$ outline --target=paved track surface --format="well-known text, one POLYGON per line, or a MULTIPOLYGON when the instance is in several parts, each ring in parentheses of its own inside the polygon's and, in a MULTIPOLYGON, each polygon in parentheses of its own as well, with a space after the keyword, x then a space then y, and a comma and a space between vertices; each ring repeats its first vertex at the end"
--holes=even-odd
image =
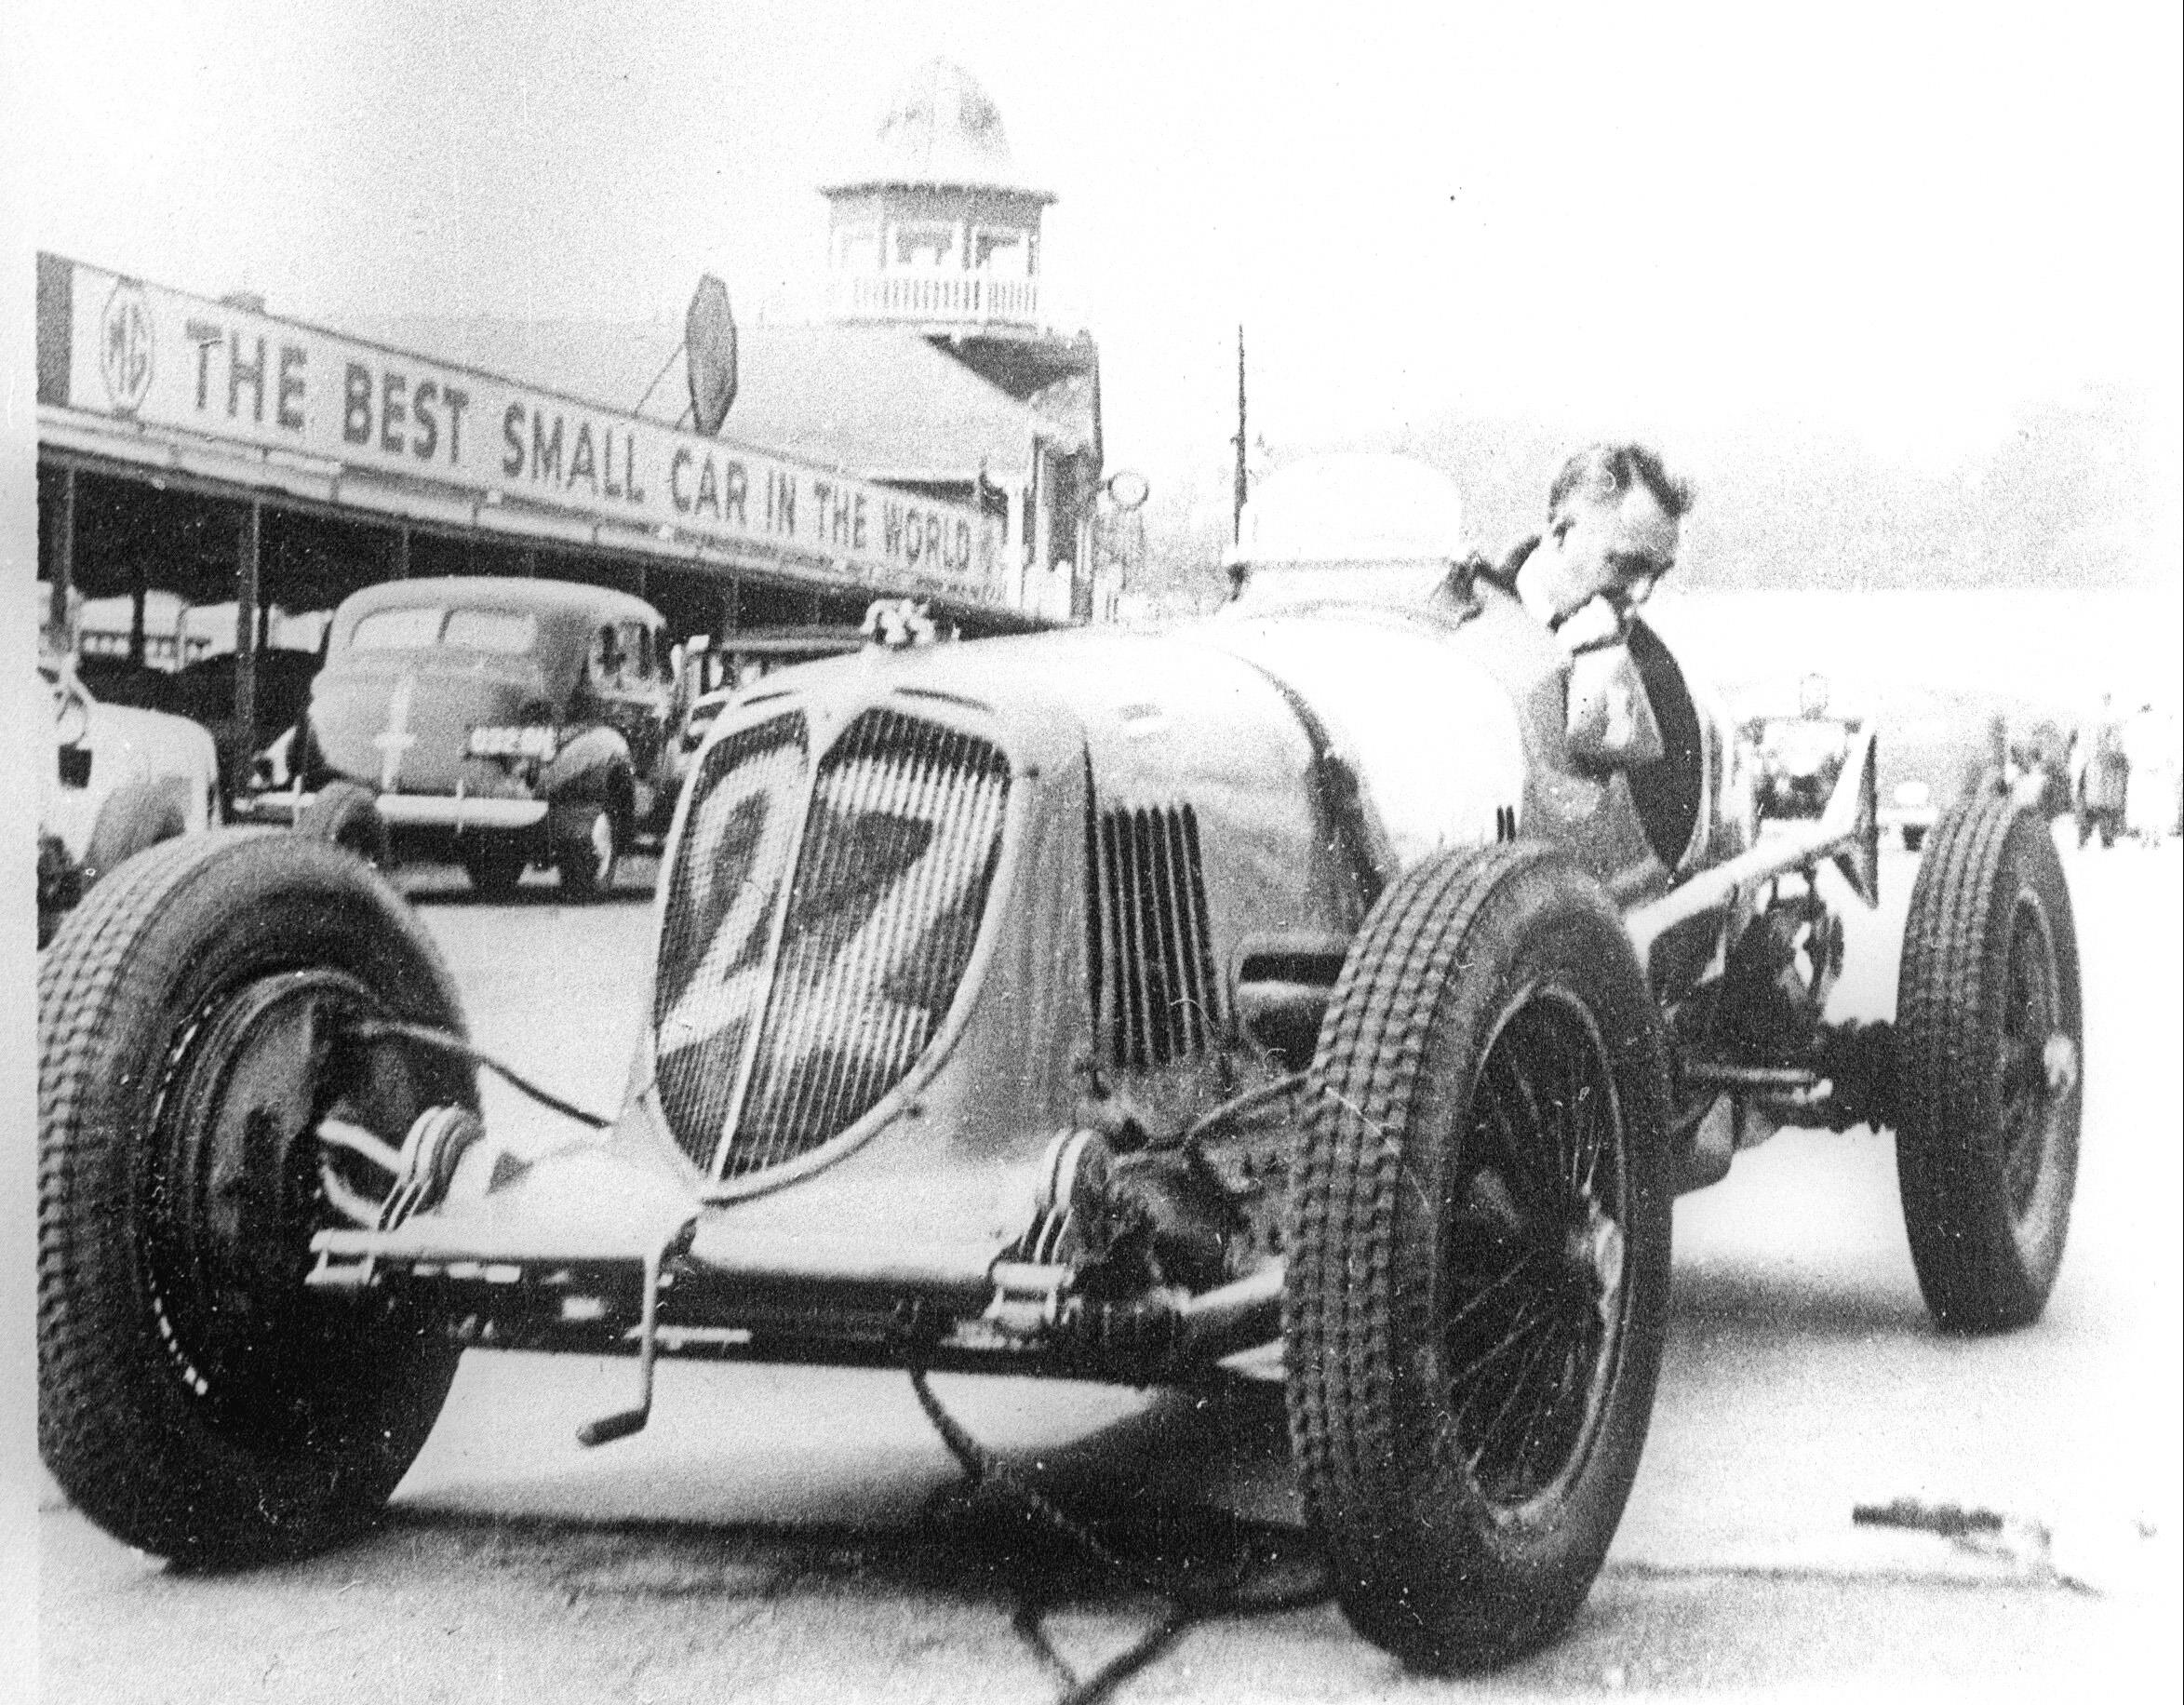
MULTIPOLYGON (((2038 1327, 1996 1342, 1944 1341, 1925 1322, 1898 1218, 1889 1140, 1792 1132, 1740 1160, 1727 1182, 1678 1204, 1675 1320, 1645 1463, 1607 1569, 1568 1639, 1512 1671, 1463 1684, 1408 1677, 1314 1598, 1315 1559, 1296 1523, 1278 1399, 1258 1391, 1203 1401, 1024 1381, 939 1379, 935 1387, 970 1430, 1132 1555, 1207 1579, 1244 1560, 1258 1606, 1192 1621, 1028 1524, 1006 1496, 970 1495, 900 1375, 851 1371, 667 1365, 649 1430, 597 1453, 575 1445, 574 1427, 631 1397, 630 1363, 475 1354, 382 1531, 334 1555, 269 1573, 192 1577, 129 1552, 87 1525, 47 1485, 41 1508, 43 1698, 57 1701, 797 1700, 1311 1699, 1656 1696, 2178 1698, 2179 1353, 2179 863, 2175 846, 2070 856, 2087 966, 2088 1108, 2078 1210, 2061 1284, 2038 1327), (2007 1520, 1982 1546, 1852 1525, 1852 1507, 1902 1497, 1993 1510, 2007 1520)), ((502 907, 472 904, 457 877, 405 877, 461 974, 478 1039, 580 1100, 604 1107, 621 1085, 650 920, 638 872, 615 902, 565 908, 546 878, 502 907)), ((1882 913, 1856 918, 1842 1011, 1885 1015, 1911 864, 1891 856, 1882 913)), ((552 1122, 494 1085, 488 1120, 549 1135, 552 1122)))

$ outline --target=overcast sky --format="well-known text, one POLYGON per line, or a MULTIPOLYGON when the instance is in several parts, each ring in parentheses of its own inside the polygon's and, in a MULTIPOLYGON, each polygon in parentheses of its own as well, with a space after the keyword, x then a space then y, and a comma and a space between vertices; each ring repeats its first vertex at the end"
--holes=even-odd
POLYGON ((422 311, 626 318, 678 315, 700 271, 721 272, 744 310, 807 284, 824 262, 824 206, 812 188, 867 138, 904 73, 935 52, 965 64, 998 101, 1018 158, 1062 197, 1048 215, 1047 291, 1101 339, 1110 466, 1220 441, 1229 427, 1234 326, 1250 327, 1255 421, 1278 445, 1462 409, 1675 435, 1786 418, 1848 429, 1885 452, 1938 466, 1990 444, 2020 403, 2099 382, 2152 388, 2174 414, 2179 368, 2179 9, 2173 0, 2111 6, 1344 6, 846 4, 828 2, 199 4, 29 7, 38 245, 204 293, 255 288, 275 310, 326 322, 422 311))

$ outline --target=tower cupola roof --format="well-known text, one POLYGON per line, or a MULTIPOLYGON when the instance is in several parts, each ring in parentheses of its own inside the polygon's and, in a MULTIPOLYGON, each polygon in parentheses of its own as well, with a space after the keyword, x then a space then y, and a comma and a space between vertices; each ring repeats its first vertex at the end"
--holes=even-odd
POLYGON ((1031 182, 1014 165, 998 107, 972 75, 952 60, 937 57, 919 65, 897 89, 870 142, 846 171, 822 188, 829 194, 891 187, 998 188, 1052 202, 1053 194, 1031 182))

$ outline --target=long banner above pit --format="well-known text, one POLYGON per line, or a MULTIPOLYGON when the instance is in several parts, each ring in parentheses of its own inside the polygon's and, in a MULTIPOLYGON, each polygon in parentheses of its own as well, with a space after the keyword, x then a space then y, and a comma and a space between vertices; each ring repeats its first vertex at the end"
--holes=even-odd
POLYGON ((38 397, 39 402, 325 461, 341 466, 571 513, 589 518, 742 548, 740 554, 822 570, 888 590, 931 590, 981 602, 1003 601, 999 529, 991 517, 486 374, 44 255, 39 257, 38 397))

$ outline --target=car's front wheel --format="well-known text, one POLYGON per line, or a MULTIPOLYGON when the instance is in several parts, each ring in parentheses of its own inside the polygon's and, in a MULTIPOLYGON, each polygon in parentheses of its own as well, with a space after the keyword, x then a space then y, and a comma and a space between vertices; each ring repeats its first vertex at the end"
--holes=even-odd
POLYGON ((39 984, 39 1230, 37 1335, 40 1454, 74 1504, 126 1544, 192 1563, 246 1563, 315 1550, 370 1521, 422 1446, 449 1387, 459 1352, 433 1323, 395 1301, 329 1302, 305 1288, 313 1235, 323 1227, 373 1224, 393 1184, 392 1161, 417 1114, 434 1105, 476 1106, 474 1074, 442 1055, 354 1039, 353 1020, 382 1016, 461 1030, 452 983, 429 938, 377 874, 333 848, 295 835, 218 830, 171 842, 133 860, 87 897, 41 963, 39 984))
POLYGON ((1320 1036, 1290 1201, 1285 1317, 1290 1426, 1308 1517, 1328 1548, 1342 1606, 1360 1631, 1422 1670, 1472 1669, 1510 1659, 1560 1631, 1584 1601, 1620 1519, 1646 1432, 1668 1315, 1671 1188, 1667 1169, 1665 1049, 1657 1014, 1617 913, 1599 885, 1553 851, 1521 843, 1434 860, 1407 872, 1378 903, 1354 944, 1320 1036))
POLYGON ((1908 1235, 1923 1294, 1944 1330, 1980 1334, 2025 1325, 2040 1316, 2059 1269, 2074 1191, 2083 1093, 2083 1027, 2077 945, 2068 885, 2051 833, 2037 812, 1982 790, 1943 818, 1923 860, 1910 901, 1899 973, 1895 1079, 1897 1168, 1908 1235))

